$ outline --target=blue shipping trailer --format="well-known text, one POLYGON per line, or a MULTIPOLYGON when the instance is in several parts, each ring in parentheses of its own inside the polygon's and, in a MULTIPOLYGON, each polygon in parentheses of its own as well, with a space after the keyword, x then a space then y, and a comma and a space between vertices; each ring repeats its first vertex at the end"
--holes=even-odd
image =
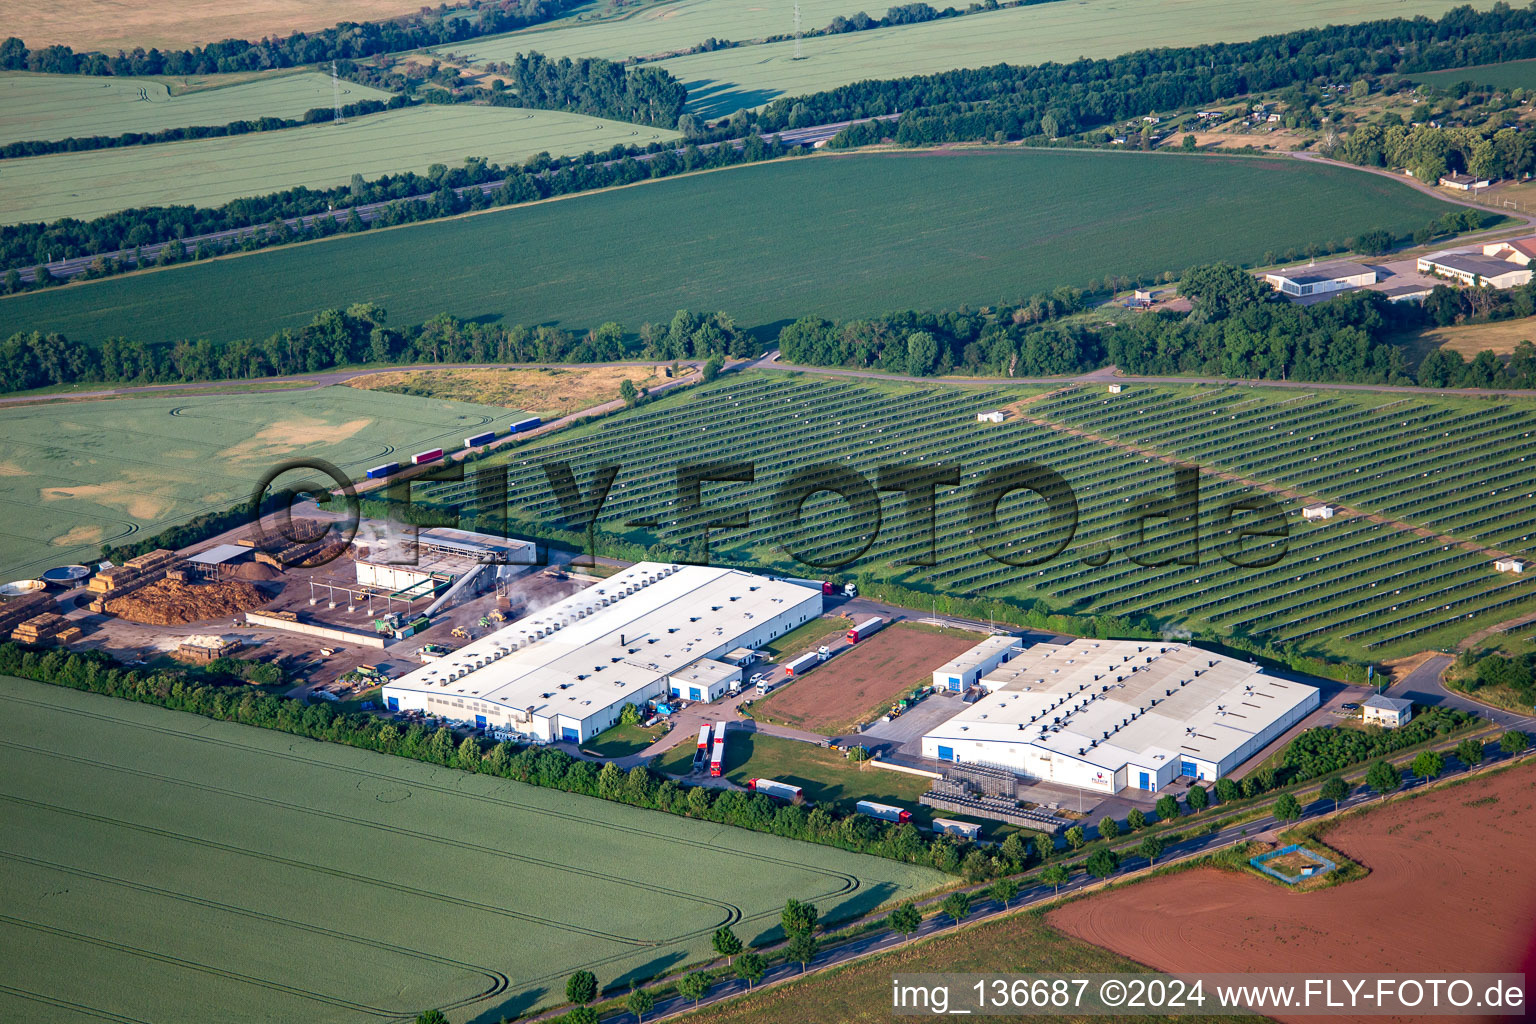
POLYGON ((514 422, 510 428, 510 432, 514 434, 531 430, 540 426, 542 423, 541 417, 531 417, 525 420, 514 422))
POLYGON ((399 470, 399 463, 390 463, 369 469, 366 473, 366 479, 379 479, 387 477, 391 475, 399 470))
POLYGON ((483 433, 471 436, 465 439, 465 448, 472 448, 489 443, 496 438, 496 431, 488 431, 483 433))

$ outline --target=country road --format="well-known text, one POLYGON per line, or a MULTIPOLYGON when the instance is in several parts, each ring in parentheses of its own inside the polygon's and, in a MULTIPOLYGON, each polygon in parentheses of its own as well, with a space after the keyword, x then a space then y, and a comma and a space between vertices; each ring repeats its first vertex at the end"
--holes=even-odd
MULTIPOLYGON (((1165 865, 1202 856, 1276 829, 1293 827, 1297 822, 1282 822, 1268 814, 1220 828, 1208 835, 1187 837, 1167 846, 1157 863, 1165 865)), ((1100 880, 1079 871, 1057 890, 1041 884, 1028 884, 1007 907, 983 896, 985 885, 967 887, 973 896, 971 913, 963 919, 966 926, 1054 900, 1099 885, 1100 880)), ((808 967, 812 973, 899 948, 911 941, 883 927, 817 953, 808 967)), ((938 896, 919 903, 928 914, 914 938, 929 937, 956 930, 958 923, 937 910, 938 896)), ((1493 746, 1487 747, 1483 766, 1470 768, 1448 755, 1442 779, 1458 778, 1515 760, 1493 746)), ((1133 852, 1140 840, 1133 838, 1115 847, 1123 853, 1120 867, 1111 878, 1120 880, 1152 867, 1145 857, 1133 852)), ((1343 773, 1353 782, 1353 792, 1339 804, 1337 811, 1358 808, 1382 799, 1359 783, 1365 767, 1343 773)), ((713 984, 698 1006, 714 1005, 747 993, 747 983, 733 978, 713 984)), ((789 982, 805 974, 796 962, 775 965, 752 987, 754 991, 789 982)), ((694 1010, 695 1004, 677 995, 658 999, 645 1020, 654 1021, 694 1010)), ((1304 805, 1302 821, 1337 812, 1332 801, 1315 798, 1304 805)), ((601 1017, 602 1024, 641 1024, 632 1013, 622 1012, 601 1017)), ((1408 777, 1403 790, 1410 791, 1424 787, 1425 780, 1408 777)), ((563 1011, 551 1010, 528 1019, 548 1020, 560 1017, 563 1011)), ((867 1007, 866 1016, 886 1016, 884 1007, 867 1007)))

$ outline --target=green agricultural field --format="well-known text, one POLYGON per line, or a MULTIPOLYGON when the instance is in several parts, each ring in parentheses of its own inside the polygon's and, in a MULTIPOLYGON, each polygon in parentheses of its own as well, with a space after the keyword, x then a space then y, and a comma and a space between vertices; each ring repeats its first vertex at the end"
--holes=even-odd
POLYGON ((635 331, 643 321, 665 321, 678 309, 725 310, 746 326, 769 327, 808 314, 855 317, 899 309, 1014 301, 1059 285, 1081 285, 1108 274, 1151 275, 1217 259, 1257 262, 1266 250, 1285 251, 1379 227, 1409 233, 1449 207, 1378 174, 1282 159, 1014 149, 801 158, 658 181, 639 186, 0 299, 0 336, 19 330, 59 331, 82 341, 127 334, 149 342, 192 337, 259 337, 306 322, 320 309, 373 300, 388 310, 394 324, 418 323, 439 313, 583 329, 613 319, 635 331))
MULTIPOLYGON (((265 117, 300 118, 310 109, 333 107, 333 89, 330 75, 308 72, 269 77, 249 82, 173 95, 162 80, 21 73, 0 73, 0 145, 18 141, 43 141, 152 132, 175 128, 219 125, 265 117)), ((352 82, 342 82, 342 103, 348 104, 370 99, 388 101, 390 93, 352 82)))
POLYGON ((4 162, 6 188, 0 200, 0 223, 48 221, 67 216, 84 219, 138 206, 181 205, 216 206, 233 199, 300 186, 320 188, 345 184, 355 172, 367 178, 408 171, 424 172, 434 163, 456 165, 473 156, 501 163, 519 163, 540 152, 563 156, 606 150, 616 144, 639 145, 679 138, 673 131, 561 112, 498 107, 424 105, 353 119, 339 125, 326 123, 240 136, 25 158, 4 162))
MULTIPOLYGON (((1144 48, 1240 40, 1325 24, 1422 15, 1437 16, 1456 5, 1449 0, 1290 0, 1282 5, 1261 0, 1184 0, 1161 4, 1150 14, 1141 0, 1059 0, 1048 3, 914 25, 802 40, 800 60, 794 60, 794 42, 751 45, 665 60, 662 64, 689 87, 691 109, 714 118, 785 95, 802 95, 869 78, 884 79, 999 63, 1026 64, 1112 56, 1144 48)), ((793 33, 792 5, 726 3, 721 0, 678 0, 646 7, 627 17, 545 27, 451 45, 443 50, 480 62, 506 59, 531 50, 553 56, 619 58, 678 52, 713 38, 740 41, 793 33)), ((863 10, 880 17, 886 7, 843 0, 807 0, 800 5, 804 28, 824 28, 836 16, 863 10)))
MULTIPOLYGON (((823 565, 854 560, 839 571, 933 593, 937 612, 947 611, 944 594, 1046 601, 1053 609, 1108 616, 1149 616, 1170 630, 1204 629, 1342 655, 1380 659, 1451 645, 1463 636, 1536 610, 1536 581, 1493 570, 1497 551, 1531 556, 1536 547, 1536 463, 1528 457, 1536 428, 1536 402, 1237 386, 1128 387, 1112 396, 1100 385, 1070 386, 1032 401, 1003 425, 977 425, 976 412, 1007 406, 1027 393, 998 381, 990 387, 934 385, 876 389, 848 380, 757 372, 519 449, 509 457, 508 501, 515 517, 546 524, 560 515, 541 465, 548 459, 568 460, 585 494, 597 465, 621 466, 598 526, 637 544, 695 542, 708 511, 678 522, 675 467, 698 461, 752 462, 754 483, 730 486, 728 501, 753 509, 751 529, 710 531, 710 557, 723 563, 775 566, 799 576, 809 571, 786 556, 786 545, 823 565), (880 526, 828 493, 810 498, 799 530, 772 514, 776 490, 795 472, 825 461, 873 479, 882 465, 957 464, 962 485, 939 492, 932 548, 906 526, 899 494, 887 493, 880 526), (971 505, 980 474, 1023 458, 1060 472, 1075 495, 1075 512, 1048 519, 1041 499, 1018 489, 1000 502, 996 527, 978 520, 971 505), (1129 510, 1174 496, 1174 468, 1164 458, 1200 466, 1197 519, 1151 520, 1142 538, 1126 523, 1129 510), (1229 511, 1230 502, 1267 491, 1284 515, 1285 546, 1230 536, 1232 522, 1251 530, 1277 530, 1275 519, 1229 511), (1331 522, 1302 522, 1301 506, 1325 500, 1345 507, 1331 522), (659 532, 628 525, 648 518, 663 520, 659 532), (911 564, 931 549, 932 568, 911 564)), ((468 484, 426 487, 417 499, 479 512, 468 484)))
POLYGON ((4 945, 17 952, 0 963, 0 1016, 7 1020, 135 1020, 162 1023, 408 1020, 427 1007, 447 1007, 452 1019, 493 1021, 564 999, 564 977, 585 966, 607 987, 708 958, 713 930, 728 924, 749 942, 774 929, 787 896, 814 901, 825 916, 844 917, 931 889, 944 879, 934 871, 687 819, 14 679, 0 679, 7 738, 0 745, 6 827, 1 843, 4 945))
POLYGON ((1481 86, 1504 90, 1512 90, 1518 88, 1529 90, 1536 88, 1536 60, 1520 60, 1498 63, 1472 66, 1436 72, 1414 74, 1407 76, 1413 82, 1443 88, 1451 87, 1461 82, 1469 82, 1476 86, 1481 86))
MULTIPOLYGON (((732 3, 727 0, 672 0, 646 6, 628 15, 585 22, 564 21, 517 32, 465 41, 441 48, 441 52, 465 56, 473 62, 509 61, 518 53, 533 51, 550 56, 591 57, 613 60, 674 52, 713 39, 743 41, 794 32, 793 5, 778 3, 732 3)), ((838 15, 850 16, 863 9, 878 17, 885 9, 855 0, 800 0, 802 26, 806 29, 823 29, 838 15)))
POLYGON ((793 41, 722 50, 670 59, 659 64, 688 86, 691 110, 710 117, 725 116, 737 109, 758 106, 780 96, 809 94, 870 78, 886 79, 1003 63, 1026 65, 1088 57, 1111 57, 1139 49, 1253 39, 1269 34, 1335 23, 1421 15, 1438 16, 1457 4, 1446 0, 1353 0, 1345 5, 1332 0, 1182 0, 1150 10, 1144 0, 1061 0, 1050 3, 905 26, 802 40, 800 60, 795 60, 793 41))
POLYGON ((140 398, 0 408, 0 505, 6 512, 0 531, 0 576, 7 580, 30 576, 56 565, 87 561, 98 556, 102 543, 112 543, 245 500, 265 472, 282 461, 303 456, 319 456, 358 478, 371 466, 401 460, 429 447, 460 447, 465 436, 509 423, 516 410, 336 387, 301 392, 191 397, 140 398))

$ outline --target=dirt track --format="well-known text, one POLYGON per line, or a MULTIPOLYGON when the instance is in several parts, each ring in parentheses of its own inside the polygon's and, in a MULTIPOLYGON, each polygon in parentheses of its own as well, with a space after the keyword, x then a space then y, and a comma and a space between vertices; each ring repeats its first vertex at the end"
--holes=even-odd
POLYGON ((978 644, 980 635, 957 630, 938 631, 898 623, 885 629, 795 681, 763 707, 769 717, 796 727, 831 736, 847 731, 865 714, 919 685, 931 681, 931 672, 948 660, 978 644))
MULTIPOLYGON (((1536 841, 1536 766, 1529 766, 1392 804, 1344 821, 1323 839, 1370 869, 1366 879, 1302 895, 1253 877, 1212 869, 1193 870, 1154 879, 1064 906, 1048 915, 1050 924, 1068 933, 1165 971, 1254 972, 1515 972, 1536 935, 1536 864, 1528 853, 1536 841)), ((1329 1017, 1333 1020, 1385 1021, 1383 1017, 1329 1017)), ((1303 1022, 1319 1018, 1278 1018, 1303 1022)))

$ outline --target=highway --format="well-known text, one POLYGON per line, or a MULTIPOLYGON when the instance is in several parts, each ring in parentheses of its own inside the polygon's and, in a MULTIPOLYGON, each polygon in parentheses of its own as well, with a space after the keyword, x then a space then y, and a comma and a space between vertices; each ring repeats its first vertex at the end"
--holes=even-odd
MULTIPOLYGON (((47 263, 48 273, 56 279, 65 280, 82 274, 98 259, 106 262, 115 259, 125 264, 152 265, 173 241, 178 241, 186 248, 189 258, 203 242, 222 250, 228 243, 239 244, 249 238, 266 235, 271 225, 264 223, 150 244, 139 247, 72 257, 47 263)), ((398 203, 425 202, 434 199, 435 193, 427 192, 403 198, 342 208, 283 220, 290 231, 308 230, 313 224, 328 219, 344 225, 354 211, 365 225, 380 219, 391 205, 398 203)), ((891 120, 900 115, 892 114, 879 117, 835 122, 772 133, 761 137, 793 146, 809 147, 833 137, 848 126, 876 120, 891 120)), ((476 189, 487 196, 501 189, 505 178, 476 185, 466 186, 453 190, 461 197, 476 189)), ((725 145, 741 150, 747 139, 741 138, 700 145, 698 149, 706 151, 725 145)), ((18 270, 22 282, 33 283, 37 277, 37 267, 18 270)), ((656 158, 657 154, 639 154, 633 159, 646 163, 656 158)), ((608 160, 599 165, 610 166, 621 161, 608 160)), ((686 147, 676 147, 671 152, 681 154, 686 147)))

